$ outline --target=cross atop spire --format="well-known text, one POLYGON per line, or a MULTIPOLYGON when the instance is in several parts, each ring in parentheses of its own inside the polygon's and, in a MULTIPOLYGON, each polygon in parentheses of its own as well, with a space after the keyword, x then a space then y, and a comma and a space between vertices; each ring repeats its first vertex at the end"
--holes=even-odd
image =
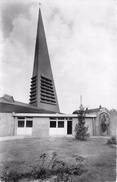
POLYGON ((84 108, 82 104, 82 95, 80 95, 80 109, 83 110, 84 110, 84 108))
POLYGON ((80 105, 82 105, 82 95, 80 95, 80 105))

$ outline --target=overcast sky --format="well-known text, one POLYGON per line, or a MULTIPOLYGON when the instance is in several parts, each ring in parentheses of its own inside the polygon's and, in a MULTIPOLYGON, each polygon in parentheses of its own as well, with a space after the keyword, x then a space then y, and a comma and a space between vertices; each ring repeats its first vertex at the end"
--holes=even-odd
MULTIPOLYGON (((80 101, 80 95, 82 95, 84 107, 92 108, 96 108, 100 105, 109 109, 113 108, 117 108, 116 100, 117 86, 116 87, 117 79, 117 66, 115 53, 117 52, 115 47, 116 43, 116 13, 115 0, 41 0, 41 10, 48 46, 51 64, 58 98, 60 109, 61 112, 68 113, 72 113, 74 110, 79 109, 80 101)), ((34 52, 35 40, 37 25, 38 12, 39 6, 36 0, 1 0, 0 31, 0 96, 7 94, 12 95, 15 100, 27 103, 29 102, 30 81, 32 76, 34 57, 34 52)))

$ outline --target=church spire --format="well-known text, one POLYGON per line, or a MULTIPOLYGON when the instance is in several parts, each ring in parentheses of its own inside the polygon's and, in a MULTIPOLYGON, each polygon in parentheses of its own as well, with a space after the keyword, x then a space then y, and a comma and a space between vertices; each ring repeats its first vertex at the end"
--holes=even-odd
POLYGON ((30 104, 43 109, 48 110, 55 112, 60 112, 55 88, 53 76, 50 62, 48 50, 45 33, 42 19, 41 10, 39 7, 39 13, 37 29, 36 41, 35 48, 34 64, 33 69, 33 74, 31 80, 30 102, 30 104))

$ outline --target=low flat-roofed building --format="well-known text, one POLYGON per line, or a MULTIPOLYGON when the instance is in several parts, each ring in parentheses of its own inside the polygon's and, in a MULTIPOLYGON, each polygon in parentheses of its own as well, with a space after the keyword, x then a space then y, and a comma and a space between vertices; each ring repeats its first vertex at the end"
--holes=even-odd
MULTIPOLYGON (((35 107, 29 104, 25 104, 25 103, 15 101, 13 97, 8 95, 4 95, 0 100, 0 136, 8 136, 23 135, 27 135, 39 137, 58 136, 73 136, 75 135, 74 131, 75 127, 78 122, 78 110, 74 111, 74 113, 72 114, 67 114, 54 112, 35 107)), ((115 130, 112 129, 113 122, 111 122, 111 117, 110 119, 109 111, 105 108, 98 108, 96 109, 89 109, 91 110, 86 109, 85 112, 85 116, 86 126, 88 126, 88 131, 90 134, 90 136, 100 136, 102 135, 101 126, 102 119, 105 114, 106 120, 106 122, 108 125, 107 131, 105 132, 105 136, 110 136, 115 135, 115 130)))

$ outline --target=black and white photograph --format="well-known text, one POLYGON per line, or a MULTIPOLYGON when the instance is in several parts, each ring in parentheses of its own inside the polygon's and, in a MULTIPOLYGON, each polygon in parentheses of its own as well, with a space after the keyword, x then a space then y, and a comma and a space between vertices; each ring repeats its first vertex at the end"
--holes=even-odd
POLYGON ((116 0, 0 0, 0 182, 116 182, 116 170, 117 124, 117 73, 116 46, 117 38, 116 25, 117 19, 116 0))

